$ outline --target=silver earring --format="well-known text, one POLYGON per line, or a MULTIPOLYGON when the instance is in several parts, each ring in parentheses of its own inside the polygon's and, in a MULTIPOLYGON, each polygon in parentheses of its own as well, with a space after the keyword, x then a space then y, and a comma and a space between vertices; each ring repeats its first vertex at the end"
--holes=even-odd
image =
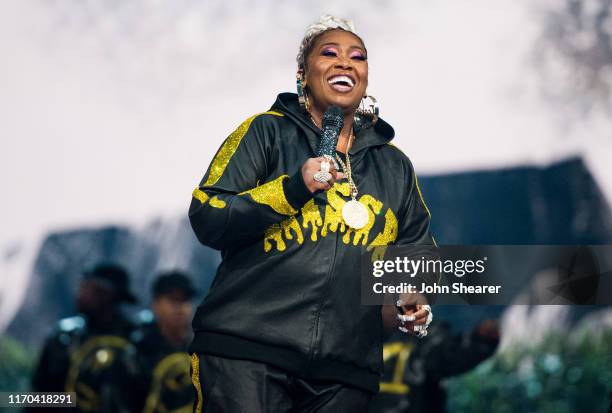
POLYGON ((373 96, 369 95, 365 95, 360 102, 359 106, 355 113, 355 123, 358 127, 358 129, 365 127, 373 126, 377 122, 379 115, 379 106, 377 100, 373 96))
POLYGON ((360 115, 366 116, 372 118, 372 122, 375 123, 378 118, 379 114, 379 106, 377 100, 371 95, 365 95, 362 99, 358 108, 357 111, 360 115))
POLYGON ((304 111, 309 112, 309 104, 308 97, 305 91, 303 76, 303 71, 298 71, 296 78, 296 87, 297 91, 298 99, 300 106, 304 111))

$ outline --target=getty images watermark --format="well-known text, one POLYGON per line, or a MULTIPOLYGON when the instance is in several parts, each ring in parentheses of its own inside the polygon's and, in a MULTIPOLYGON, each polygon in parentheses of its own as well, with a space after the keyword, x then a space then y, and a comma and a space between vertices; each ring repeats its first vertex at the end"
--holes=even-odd
POLYGON ((526 304, 605 305, 612 304, 612 246, 606 245, 588 246, 524 245, 497 245, 493 246, 388 246, 382 255, 379 250, 375 258, 369 253, 362 254, 361 269, 361 295, 363 304, 375 305, 392 302, 399 294, 424 294, 429 301, 438 304, 491 304, 495 305, 526 304))
MULTIPOLYGON (((417 275, 430 277, 443 274, 451 274, 458 278, 476 274, 482 275, 486 270, 485 265, 488 259, 486 256, 476 260, 470 259, 457 260, 447 259, 433 259, 422 256, 417 259, 406 257, 396 257, 392 260, 376 260, 372 262, 372 277, 381 278, 386 274, 403 274, 413 280, 417 275)), ((472 285, 461 282, 454 282, 450 285, 445 285, 437 281, 428 282, 424 280, 419 283, 403 281, 396 284, 386 285, 383 281, 373 283, 373 291, 377 294, 413 293, 436 294, 464 293, 471 294, 498 294, 503 285, 472 285)))

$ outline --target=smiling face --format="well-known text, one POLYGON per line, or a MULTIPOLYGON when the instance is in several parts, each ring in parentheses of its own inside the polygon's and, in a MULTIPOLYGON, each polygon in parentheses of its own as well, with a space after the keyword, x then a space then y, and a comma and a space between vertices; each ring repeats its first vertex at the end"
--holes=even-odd
POLYGON ((355 111, 366 91, 368 83, 368 67, 366 50, 360 39, 352 33, 342 30, 331 30, 322 34, 315 43, 306 59, 305 76, 305 84, 311 106, 314 111, 321 114, 331 105, 337 105, 347 114, 355 111))

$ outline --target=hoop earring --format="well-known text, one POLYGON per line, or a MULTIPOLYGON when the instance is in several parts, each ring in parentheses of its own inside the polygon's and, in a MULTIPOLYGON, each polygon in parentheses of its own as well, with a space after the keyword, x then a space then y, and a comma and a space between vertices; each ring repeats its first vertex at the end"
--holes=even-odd
POLYGON ((308 97, 305 92, 305 88, 303 78, 303 73, 301 70, 297 72, 296 79, 296 87, 297 91, 298 99, 300 106, 305 112, 309 112, 310 107, 308 97))
POLYGON ((356 111, 357 114, 370 118, 373 125, 378 120, 379 112, 379 106, 377 100, 371 95, 365 95, 360 102, 358 109, 356 111))

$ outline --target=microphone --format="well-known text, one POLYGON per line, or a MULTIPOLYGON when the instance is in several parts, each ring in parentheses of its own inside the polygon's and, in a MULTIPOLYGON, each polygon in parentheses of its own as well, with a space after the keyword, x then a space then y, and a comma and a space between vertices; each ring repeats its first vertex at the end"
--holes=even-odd
POLYGON ((323 132, 317 148, 317 157, 325 156, 327 158, 335 161, 337 141, 344 122, 344 116, 342 110, 337 106, 333 105, 328 107, 323 116, 322 122, 323 132))

